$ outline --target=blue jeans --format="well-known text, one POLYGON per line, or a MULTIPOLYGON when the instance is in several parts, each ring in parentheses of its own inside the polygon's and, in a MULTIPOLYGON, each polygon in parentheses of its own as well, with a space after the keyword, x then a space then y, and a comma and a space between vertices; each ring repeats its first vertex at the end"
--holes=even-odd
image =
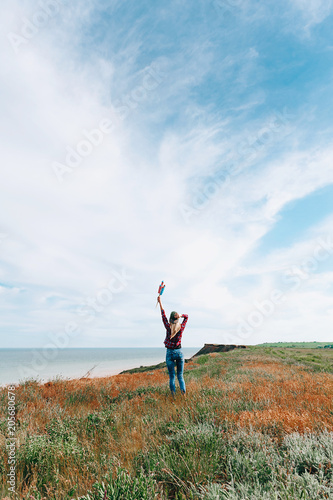
POLYGON ((183 376, 184 366, 184 357, 183 353, 181 349, 175 349, 175 350, 167 348, 166 357, 166 362, 169 374, 170 379, 169 381, 171 393, 174 395, 176 391, 175 382, 175 361, 177 366, 177 376, 181 392, 185 394, 186 390, 185 383, 183 376))

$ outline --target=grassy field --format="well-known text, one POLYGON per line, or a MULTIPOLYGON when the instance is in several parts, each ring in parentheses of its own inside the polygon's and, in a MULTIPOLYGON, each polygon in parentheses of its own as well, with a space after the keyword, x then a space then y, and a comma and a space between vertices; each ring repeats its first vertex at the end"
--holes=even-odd
POLYGON ((315 342, 317 341, 311 342, 284 342, 270 343, 258 344, 257 347, 278 347, 282 348, 286 347, 303 348, 313 349, 318 348, 323 348, 328 345, 333 345, 333 340, 330 342, 315 342))
POLYGON ((333 351, 329 349, 298 349, 266 347, 251 347, 247 349, 200 356, 185 365, 186 399, 179 394, 173 401, 169 394, 167 373, 165 367, 139 373, 127 373, 108 378, 68 381, 59 379, 45 385, 30 381, 16 387, 17 441, 16 459, 17 496, 9 496, 6 486, 8 468, 5 441, 7 429, 7 390, 1 390, 0 451, 1 498, 15 498, 27 500, 56 499, 104 500, 177 499, 250 499, 333 499, 333 351))

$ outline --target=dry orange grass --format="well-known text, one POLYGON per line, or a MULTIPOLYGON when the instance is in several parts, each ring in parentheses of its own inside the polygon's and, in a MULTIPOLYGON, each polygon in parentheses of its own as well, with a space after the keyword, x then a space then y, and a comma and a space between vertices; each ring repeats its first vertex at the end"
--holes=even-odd
MULTIPOLYGON (((268 405, 266 409, 230 413, 228 420, 233 420, 242 426, 249 425, 256 427, 279 422, 286 432, 313 430, 319 426, 333 429, 332 419, 333 405, 333 375, 325 373, 310 373, 297 366, 288 366, 275 362, 270 363, 257 361, 244 364, 243 374, 238 374, 236 381, 227 381, 212 379, 206 374, 197 379, 192 379, 187 386, 187 402, 190 403, 193 398, 197 400, 203 387, 227 391, 226 397, 230 400, 236 400, 241 397, 268 405)), ((134 391, 141 387, 165 387, 168 383, 168 378, 165 370, 160 369, 150 372, 117 375, 112 377, 98 378, 49 383, 35 387, 33 401, 27 388, 17 387, 17 399, 24 408, 24 419, 30 414, 29 430, 40 429, 46 424, 50 413, 49 408, 50 404, 65 407, 69 414, 87 413, 102 408, 100 394, 102 390, 112 399, 127 391, 134 391), (74 405, 67 405, 70 396, 89 389, 89 397, 85 397, 74 405)), ((122 403, 124 411, 133 416, 145 414, 145 398, 142 394, 122 403)), ((172 412, 172 400, 168 401, 160 394, 154 394, 157 408, 163 406, 163 412, 172 412)), ((137 442, 142 446, 142 437, 137 437, 138 429, 130 435, 130 443, 137 442)), ((191 370, 197 365, 192 364, 191 370)), ((19 410, 17 416, 21 417, 19 410)))
MULTIPOLYGON (((34 382, 16 387, 18 430, 18 445, 25 443, 28 434, 43 434, 52 419, 60 420, 64 417, 85 419, 90 414, 110 408, 113 398, 117 398, 114 404, 115 419, 106 434, 91 434, 82 427, 79 436, 81 446, 99 456, 104 453, 110 458, 114 458, 129 471, 133 471, 133 459, 139 451, 160 445, 166 437, 162 426, 169 423, 202 421, 206 413, 217 423, 228 422, 235 427, 251 427, 263 431, 276 428, 282 433, 314 431, 326 429, 333 430, 333 375, 328 373, 310 373, 299 366, 286 364, 255 355, 243 355, 234 375, 228 377, 228 371, 234 361, 231 354, 221 358, 215 353, 203 368, 195 362, 185 364, 185 372, 191 372, 188 382, 186 399, 179 396, 173 401, 168 392, 168 377, 166 369, 140 373, 118 375, 110 377, 51 382, 41 385, 34 382), (219 376, 209 377, 210 363, 221 363, 219 376), (133 392, 140 388, 147 390, 140 393, 133 392)), ((59 476, 64 489, 70 484, 79 480, 83 490, 90 488, 97 477, 88 470, 82 475, 73 455, 72 462, 66 462, 67 474, 59 476)), ((104 465, 100 465, 100 475, 105 471, 104 465)), ((34 480, 38 477, 38 467, 34 480)))
POLYGON ((270 426, 279 425, 281 429, 287 433, 297 431, 301 433, 324 429, 333 430, 333 375, 326 373, 310 373, 297 366, 288 366, 277 363, 268 364, 261 362, 247 364, 246 369, 253 372, 253 380, 242 381, 242 391, 246 391, 248 399, 266 403, 268 407, 261 410, 245 411, 233 415, 233 419, 241 426, 251 426, 258 429, 266 428, 270 426), (260 383, 260 378, 262 381, 264 375, 264 382, 260 383))
MULTIPOLYGON (((18 386, 16 390, 16 400, 19 404, 16 413, 18 425, 17 432, 18 446, 25 443, 28 435, 35 435, 45 434, 47 426, 52 419, 60 419, 64 416, 84 418, 95 411, 105 410, 108 406, 101 396, 101 390, 111 398, 115 398, 123 393, 142 388, 161 386, 165 387, 168 380, 166 374, 161 369, 151 372, 132 374, 126 374, 103 378, 49 382, 43 385, 34 383, 18 386), (83 396, 81 400, 76 399, 74 404, 69 403, 71 397, 76 397, 82 392, 83 396), (58 413, 62 410, 62 417, 58 413)), ((112 432, 102 435, 80 434, 80 445, 85 449, 90 450, 98 457, 102 452, 130 471, 133 470, 132 464, 134 456, 141 450, 150 446, 156 441, 154 434, 156 428, 161 422, 176 419, 177 407, 168 394, 149 394, 135 395, 129 400, 125 398, 118 401, 116 410, 117 416, 112 432), (147 412, 154 413, 154 420, 150 422, 145 420, 147 412)), ((59 487, 66 489, 70 483, 74 484, 79 481, 82 491, 89 489, 96 480, 96 476, 87 469, 84 475, 75 462, 76 458, 74 455, 70 462, 68 458, 64 467, 68 471, 65 476, 59 475, 59 487)), ((23 496, 29 491, 29 487, 35 483, 39 474, 37 466, 28 486, 22 489, 23 496)), ((18 469, 17 474, 18 483, 23 484, 23 476, 18 469)), ((106 467, 100 466, 99 472, 100 476, 107 471, 106 467)), ((0 436, 0 445, 5 448, 5 437, 0 436)), ((178 408, 185 402, 178 400, 178 408)))

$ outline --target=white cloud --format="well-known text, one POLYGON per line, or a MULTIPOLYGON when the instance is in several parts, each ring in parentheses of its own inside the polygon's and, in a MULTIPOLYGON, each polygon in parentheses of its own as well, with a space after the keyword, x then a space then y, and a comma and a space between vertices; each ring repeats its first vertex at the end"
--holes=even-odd
POLYGON ((291 0, 291 2, 296 8, 300 10, 304 17, 307 22, 307 27, 320 23, 327 17, 331 14, 333 5, 333 0, 291 0))
MULTIPOLYGON (((5 323, 18 329, 9 341, 37 345, 47 341, 47 331, 62 330, 67 320, 74 319, 84 326, 84 334, 74 341, 80 346, 106 342, 110 345, 161 345, 155 331, 161 327, 158 310, 154 310, 157 286, 162 278, 168 283, 164 297, 168 308, 191 314, 190 332, 184 345, 200 344, 206 341, 223 341, 225 331, 236 331, 238 317, 251 309, 254 300, 266 296, 275 285, 273 273, 299 254, 296 246, 286 256, 281 252, 272 253, 259 264, 253 262, 249 269, 242 269, 242 260, 271 227, 285 204, 333 182, 330 147, 320 153, 308 151, 285 153, 294 137, 285 143, 278 160, 265 159, 265 151, 260 151, 256 157, 257 167, 245 157, 243 172, 224 188, 186 225, 179 208, 191 191, 192 184, 197 184, 214 170, 216 163, 244 138, 244 130, 232 131, 231 117, 216 115, 209 105, 202 105, 187 97, 190 88, 203 82, 214 63, 210 45, 189 44, 175 58, 159 57, 136 68, 133 60, 120 64, 115 57, 79 60, 68 40, 73 34, 73 44, 78 42, 80 23, 89 18, 92 2, 80 13, 78 3, 58 14, 66 26, 75 19, 72 32, 68 32, 54 19, 49 42, 47 30, 41 30, 16 56, 7 41, 0 49, 1 67, 6 78, 3 90, 5 112, 0 119, 4 149, 2 195, 3 215, 0 230, 9 236, 0 245, 1 282, 10 284, 17 292, 10 294, 1 288, 1 296, 8 295, 1 308, 5 323), (85 137, 85 130, 97 129, 102 119, 114 120, 114 128, 92 152, 59 183, 52 167, 55 161, 64 163, 68 146, 75 149, 85 137), (118 98, 141 85, 143 73, 155 60, 162 65, 164 74, 161 84, 134 108, 125 120, 121 120, 115 111, 115 105, 109 94, 118 89, 118 98), (125 267, 134 279, 88 324, 76 313, 78 307, 107 287, 113 272, 125 267), (249 273, 259 276, 258 283, 246 294, 225 284, 235 277, 245 277, 249 273), (168 121, 177 108, 183 109, 186 119, 171 130, 157 125, 168 121), (58 36, 62 43, 53 45, 58 36)), ((259 51, 252 47, 240 54, 238 61, 249 60, 239 75, 239 84, 244 90, 256 66, 259 51)), ((307 307, 313 304, 311 321, 315 321, 320 300, 328 291, 320 288, 317 280, 315 295, 305 297, 307 307)), ((249 133, 260 130, 271 116, 247 122, 249 133)), ((134 54, 140 53, 140 40, 135 48, 130 36, 128 42, 134 54)), ((221 66, 226 68, 234 64, 235 60, 231 55, 221 66)), ((289 324, 290 329, 299 320, 296 316, 289 324)), ((273 317, 268 330, 275 333, 273 317)), ((257 333, 251 340, 262 338, 257 333)), ((330 282, 326 275, 325 286, 330 282)))

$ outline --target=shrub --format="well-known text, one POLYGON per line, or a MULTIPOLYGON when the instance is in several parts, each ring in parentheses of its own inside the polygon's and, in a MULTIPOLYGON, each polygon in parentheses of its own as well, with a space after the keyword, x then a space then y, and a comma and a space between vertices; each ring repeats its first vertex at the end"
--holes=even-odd
POLYGON ((314 434, 309 434, 301 435, 297 433, 294 433, 285 437, 284 444, 298 474, 303 474, 304 472, 315 473, 322 471, 326 477, 333 478, 333 432, 324 431, 324 432, 318 435, 314 434))
POLYGON ((93 485, 94 492, 88 492, 88 494, 80 497, 79 500, 102 500, 106 498, 109 500, 152 500, 158 496, 156 482, 150 477, 145 476, 141 470, 140 474, 137 477, 133 478, 127 471, 121 468, 117 468, 115 475, 112 474, 105 476, 105 481, 93 485))

